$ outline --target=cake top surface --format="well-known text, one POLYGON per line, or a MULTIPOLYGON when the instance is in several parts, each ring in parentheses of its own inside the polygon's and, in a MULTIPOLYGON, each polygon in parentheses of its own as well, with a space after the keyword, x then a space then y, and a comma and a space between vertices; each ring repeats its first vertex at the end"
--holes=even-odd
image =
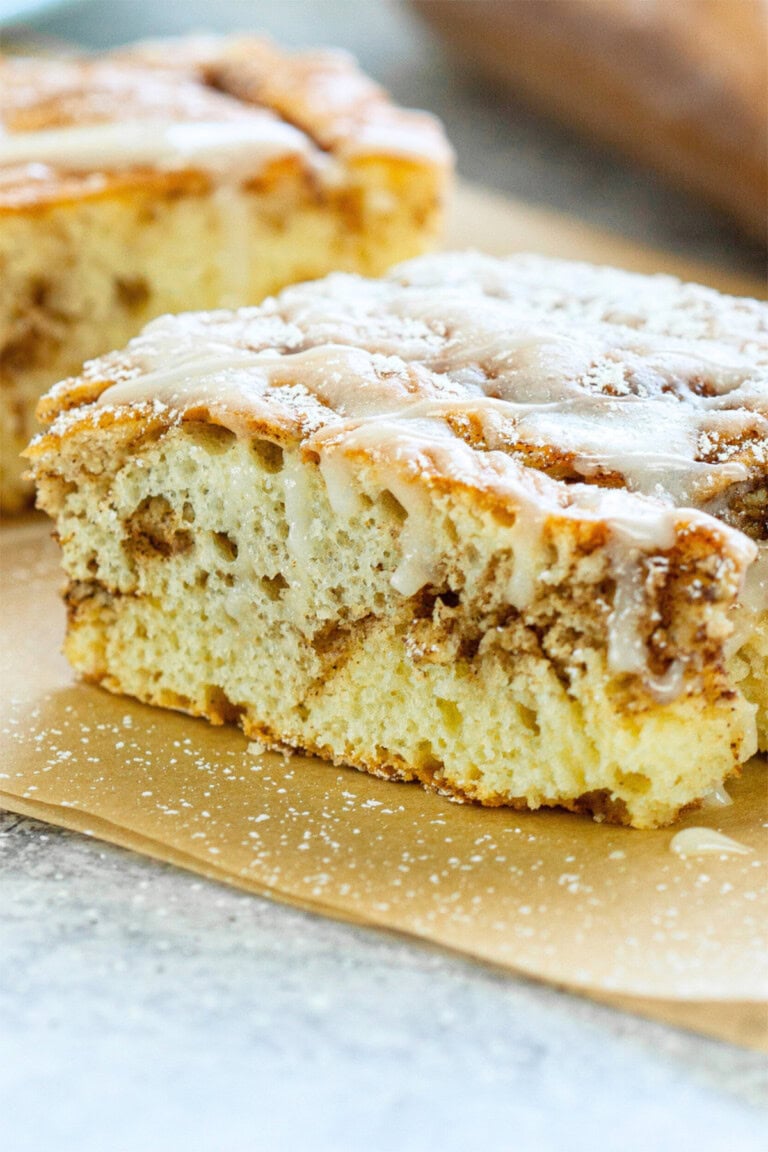
MULTIPOLYGON (((738 499, 768 480, 768 306, 662 276, 651 277, 528 255, 502 259, 468 253, 435 255, 408 262, 378 281, 342 274, 290 288, 256 308, 159 318, 121 352, 90 363, 81 381, 65 382, 43 404, 48 414, 76 405, 65 420, 88 418, 90 406, 78 407, 78 397, 117 407, 152 401, 179 412, 205 405, 214 420, 238 428, 250 420, 266 418, 301 440, 363 432, 385 452, 384 426, 396 425, 402 434, 443 437, 458 452, 502 454, 565 485, 584 482, 605 490, 628 489, 667 505, 699 508, 739 524, 738 499)), ((758 538, 768 536, 767 511, 763 505, 741 525, 758 538)))
POLYGON ((320 176, 333 179, 333 168, 355 156, 382 155, 441 165, 450 162, 450 152, 438 122, 428 114, 401 109, 343 53, 328 51, 283 53, 266 39, 255 37, 201 37, 182 40, 140 43, 104 56, 63 58, 6 58, 0 62, 0 197, 7 201, 22 188, 22 202, 47 198, 61 181, 93 180, 94 175, 146 168, 157 170, 201 169, 223 179, 245 180, 258 174, 270 160, 287 156, 299 157, 320 176))

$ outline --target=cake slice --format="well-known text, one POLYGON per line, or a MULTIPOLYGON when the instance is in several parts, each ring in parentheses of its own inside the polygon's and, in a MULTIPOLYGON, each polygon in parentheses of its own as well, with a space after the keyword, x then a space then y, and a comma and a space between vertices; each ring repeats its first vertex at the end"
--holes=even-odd
POLYGON ((285 54, 264 40, 251 38, 208 38, 139 45, 110 55, 72 60, 0 58, 0 507, 12 512, 31 498, 19 454, 32 435, 34 406, 46 388, 80 368, 84 360, 124 344, 150 319, 165 312, 255 303, 287 284, 339 269, 375 274, 429 247, 439 228, 451 157, 439 124, 428 115, 401 110, 344 55, 328 52, 285 54))
POLYGON ((301 749, 378 774, 419 781, 455 798, 520 807, 558 805, 642 828, 664 825, 719 785, 768 740, 768 307, 676 281, 527 256, 501 260, 470 254, 427 257, 402 265, 380 281, 342 274, 287 289, 258 308, 160 318, 122 351, 87 364, 82 375, 55 387, 40 406, 49 427, 28 449, 42 507, 54 518, 69 582, 66 654, 80 674, 112 691, 241 727, 267 747, 301 749))

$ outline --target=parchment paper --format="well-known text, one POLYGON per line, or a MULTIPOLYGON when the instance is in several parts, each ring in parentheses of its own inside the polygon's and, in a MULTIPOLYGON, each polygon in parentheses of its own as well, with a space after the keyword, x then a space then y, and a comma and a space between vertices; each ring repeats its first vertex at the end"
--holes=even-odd
MULTIPOLYGON (((252 753, 240 732, 147 707, 77 683, 59 651, 65 621, 57 593, 61 579, 47 521, 35 518, 0 531, 2 615, 0 630, 0 805, 105 839, 229 883, 333 916, 407 933, 496 965, 555 983, 632 1010, 768 1051, 768 810, 768 771, 764 761, 754 761, 731 788, 732 807, 705 809, 682 822, 716 828, 750 848, 747 856, 680 858, 669 850, 672 831, 634 832, 560 812, 520 813, 458 805, 413 786, 392 783, 302 757, 252 753)), ((553 217, 547 216, 537 234, 536 214, 492 201, 478 218, 483 196, 466 191, 463 211, 489 224, 494 240, 475 233, 474 244, 495 251, 521 246, 553 250, 553 217), (499 227, 508 216, 510 242, 506 247, 499 227)), ((561 251, 608 261, 617 259, 606 239, 584 231, 586 251, 567 241, 574 225, 564 223, 561 251)))

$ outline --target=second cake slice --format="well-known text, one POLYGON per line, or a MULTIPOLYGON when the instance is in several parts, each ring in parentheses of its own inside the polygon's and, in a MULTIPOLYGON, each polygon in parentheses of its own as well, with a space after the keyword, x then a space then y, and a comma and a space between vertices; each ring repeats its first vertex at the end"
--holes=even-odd
POLYGON ((44 390, 89 358, 125 343, 151 318, 165 312, 255 303, 287 284, 339 269, 375 274, 429 246, 439 229, 451 156, 438 123, 428 115, 400 109, 344 55, 327 52, 283 53, 262 39, 246 38, 170 41, 82 59, 0 59, 0 509, 13 511, 30 498, 31 488, 22 481, 19 454, 33 433, 33 408, 44 390))

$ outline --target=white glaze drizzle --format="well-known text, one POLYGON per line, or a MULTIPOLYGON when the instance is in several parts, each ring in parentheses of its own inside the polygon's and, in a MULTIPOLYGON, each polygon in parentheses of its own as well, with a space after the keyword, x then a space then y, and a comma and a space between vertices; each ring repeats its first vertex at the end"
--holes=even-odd
POLYGON ((724 784, 712 789, 702 796, 702 807, 717 808, 727 807, 732 805, 733 801, 724 784))
POLYGON ((547 518, 545 508, 534 502, 521 500, 514 524, 509 534, 509 543, 512 549, 513 571, 507 586, 507 596, 510 603, 521 612, 535 599, 538 588, 538 582, 548 566, 547 550, 544 531, 547 518))
POLYGON ((729 837, 710 828, 697 826, 684 829, 674 835, 669 843, 670 851, 682 857, 707 855, 728 856, 752 854, 753 849, 729 837))
POLYGON ((725 655, 730 658, 748 641, 754 629, 756 620, 759 616, 768 612, 768 541, 758 545, 758 556, 746 571, 738 602, 733 611, 733 631, 725 645, 725 655))
POLYGON ((416 484, 404 483, 392 477, 388 488, 404 508, 407 516, 402 528, 399 545, 401 554, 401 559, 391 578, 391 583, 395 590, 405 597, 413 596, 429 583, 439 587, 441 581, 440 558, 432 540, 429 493, 416 484))
POLYGON ((321 456, 319 465, 332 511, 338 517, 347 521, 364 509, 364 502, 361 493, 356 485, 350 483, 350 471, 348 463, 338 454, 326 453, 321 456))
POLYGON ((31 132, 0 133, 0 167, 16 167, 26 164, 43 164, 66 172, 123 171, 138 167, 151 167, 165 172, 196 168, 208 172, 220 179, 242 181, 258 174, 271 161, 287 155, 310 155, 314 150, 306 136, 268 111, 255 109, 240 119, 162 122, 154 120, 124 121, 68 126, 31 132))
POLYGON ((279 156, 301 154, 319 177, 330 185, 344 183, 343 161, 363 156, 400 157, 443 168, 452 164, 452 154, 439 121, 428 114, 398 107, 344 54, 326 52, 283 54, 259 37, 200 37, 138 44, 104 57, 45 61, 20 57, 0 62, 5 102, 0 111, 0 169, 31 177, 33 167, 84 175, 146 166, 161 170, 202 169, 221 181, 240 182, 261 172, 266 163, 279 156), (228 70, 233 88, 209 83, 208 77, 228 70), (29 130, 26 126, 38 107, 43 126, 29 130), (260 72, 267 84, 257 83, 260 72))
MULTIPOLYGON (((515 564, 508 592, 510 602, 523 611, 533 600, 548 563, 545 530, 552 516, 607 523, 616 592, 609 623, 609 663, 613 672, 639 674, 662 702, 682 692, 685 667, 677 660, 660 679, 650 675, 643 626, 649 601, 645 584, 647 556, 670 550, 679 532, 703 523, 724 541, 736 577, 747 570, 758 550, 745 536, 692 508, 755 474, 768 459, 768 308, 755 302, 731 300, 698 286, 528 257, 502 261, 469 255, 426 258, 403 266, 379 282, 342 275, 287 290, 258 309, 156 320, 129 347, 129 376, 103 391, 98 404, 116 405, 159 400, 180 411, 202 401, 214 406, 218 418, 238 431, 250 412, 281 417, 319 458, 333 507, 348 517, 360 506, 348 493, 362 452, 381 487, 389 487, 407 512, 394 586, 405 596, 440 578, 421 480, 431 472, 500 493, 517 511, 510 535, 515 564), (620 472, 627 487, 654 499, 592 484, 558 484, 509 455, 523 446, 555 449, 571 458, 577 473, 620 472), (751 463, 731 459, 729 444, 746 431, 751 463), (726 446, 710 462, 697 458, 702 435, 726 446), (471 440, 478 427, 486 439, 481 452, 463 440, 471 440)), ((288 538, 298 564, 307 561, 300 528, 288 538)), ((288 495, 288 519, 297 526, 304 513, 288 495)), ((756 578, 750 575, 744 597, 749 600, 756 578)), ((95 369, 109 376, 109 360, 95 369)))
POLYGON ((613 604, 608 623, 608 664, 614 672, 642 675, 656 699, 661 703, 672 701, 679 695, 683 687, 684 663, 676 659, 663 675, 653 675, 648 668, 648 654, 642 630, 648 602, 645 590, 645 574, 642 562, 642 553, 633 549, 614 563, 616 586, 613 604))
POLYGON ((312 495, 307 482, 307 470, 295 456, 288 455, 285 459, 283 473, 285 515, 289 527, 287 544, 289 553, 295 562, 291 570, 291 585, 305 592, 308 587, 307 574, 310 569, 312 555, 311 532, 313 523, 312 506, 312 495))
MULTIPOLYGON (((441 132, 436 130, 437 123, 429 114, 379 105, 376 115, 364 120, 358 120, 354 131, 339 142, 339 154, 349 158, 368 156, 394 156, 422 163, 427 162, 444 167, 452 162, 452 153, 441 132)), ((382 190, 382 196, 387 196, 386 192, 382 190)))
POLYGON ((741 603, 754 614, 768 611, 768 541, 758 546, 758 555, 755 561, 747 571, 741 597, 741 603))

